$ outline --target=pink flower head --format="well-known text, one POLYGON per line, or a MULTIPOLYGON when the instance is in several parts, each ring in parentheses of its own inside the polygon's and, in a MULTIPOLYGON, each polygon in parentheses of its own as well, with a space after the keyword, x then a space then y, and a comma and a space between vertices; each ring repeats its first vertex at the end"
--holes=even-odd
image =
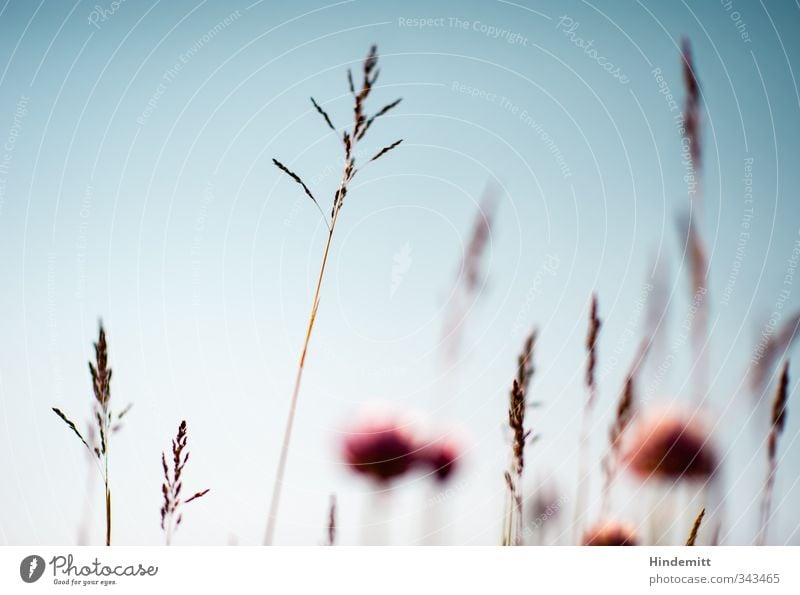
POLYGON ((582 540, 582 545, 587 546, 633 546, 638 545, 638 539, 634 528, 630 524, 612 520, 604 520, 596 524, 585 533, 582 540))
POLYGON ((433 476, 440 482, 446 482, 458 468, 459 464, 459 460, 462 455, 462 447, 460 441, 448 436, 430 442, 420 449, 418 459, 419 463, 432 472, 433 476))
POLYGON ((378 482, 387 482, 404 474, 416 461, 417 440, 410 429, 398 419, 388 416, 364 418, 355 422, 345 435, 342 444, 343 457, 348 466, 355 472, 371 478, 378 482))
POLYGON ((661 411, 646 416, 640 420, 629 442, 623 458, 631 472, 643 480, 653 478, 674 481, 682 479, 693 480, 706 480, 712 478, 716 470, 718 460, 704 423, 698 414, 690 415, 685 412, 661 411))

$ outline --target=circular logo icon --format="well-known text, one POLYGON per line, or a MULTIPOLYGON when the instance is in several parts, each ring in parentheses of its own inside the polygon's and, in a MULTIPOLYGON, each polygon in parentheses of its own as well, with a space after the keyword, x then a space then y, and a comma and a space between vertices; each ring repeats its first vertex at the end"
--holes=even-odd
POLYGON ((45 568, 45 562, 43 558, 37 555, 30 555, 23 559, 20 565, 20 575, 22 580, 27 583, 33 583, 40 579, 44 572, 45 568))

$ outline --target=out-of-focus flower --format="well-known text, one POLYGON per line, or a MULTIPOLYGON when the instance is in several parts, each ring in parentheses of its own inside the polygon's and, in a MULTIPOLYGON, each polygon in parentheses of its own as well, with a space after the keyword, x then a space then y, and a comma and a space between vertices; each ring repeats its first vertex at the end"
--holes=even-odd
POLYGON ((462 447, 459 441, 450 437, 445 437, 426 443, 418 452, 418 462, 424 467, 431 471, 434 478, 440 482, 446 482, 459 467, 459 460, 462 455, 462 447))
POLYGON ((686 412, 664 410, 645 415, 636 425, 623 457, 628 469, 640 479, 659 479, 671 481, 686 480, 707 480, 713 477, 717 467, 718 459, 706 427, 698 413, 692 415, 686 412))
POLYGON ((613 520, 603 520, 591 527, 584 535, 581 544, 585 546, 633 546, 638 545, 638 539, 634 528, 629 524, 613 520))
POLYGON ((379 482, 388 482, 412 470, 422 470, 439 483, 447 482, 460 467, 464 441, 456 432, 441 433, 430 428, 424 417, 407 413, 401 414, 392 409, 373 405, 361 413, 348 426, 341 441, 341 450, 344 461, 351 470, 379 482))
POLYGON ((379 482, 387 482, 402 475, 410 469, 417 459, 417 441, 411 429, 399 419, 383 416, 357 420, 346 433, 342 442, 343 457, 348 466, 355 472, 369 477, 379 482))

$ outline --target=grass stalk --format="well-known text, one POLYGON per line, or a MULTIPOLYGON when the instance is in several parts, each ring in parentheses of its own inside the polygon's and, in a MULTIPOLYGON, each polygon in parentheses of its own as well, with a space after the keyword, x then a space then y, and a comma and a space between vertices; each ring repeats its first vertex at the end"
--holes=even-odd
POLYGON ((762 545, 766 543, 776 476, 778 465, 777 451, 779 438, 785 428, 786 409, 789 393, 789 367, 788 361, 784 363, 772 409, 771 424, 767 446, 768 470, 762 494, 761 513, 761 525, 756 541, 756 545, 762 545))
POLYGON ((74 422, 58 408, 52 407, 53 412, 58 416, 89 451, 103 480, 105 505, 105 545, 110 547, 112 538, 112 501, 109 468, 111 436, 121 430, 123 418, 131 408, 129 404, 115 416, 110 409, 110 385, 112 370, 108 364, 108 348, 105 330, 100 321, 98 340, 94 343, 95 363, 89 362, 89 366, 95 400, 93 406, 93 415, 96 426, 95 431, 90 434, 89 442, 81 433, 74 422))
POLYGON ((523 528, 523 506, 522 485, 524 465, 524 452, 532 431, 525 429, 525 415, 528 405, 527 396, 531 377, 534 373, 533 360, 533 351, 537 333, 534 329, 526 339, 517 361, 517 373, 512 383, 509 399, 508 423, 512 433, 512 444, 510 468, 504 474, 508 497, 503 520, 503 533, 501 541, 502 545, 521 545, 523 528))
MULTIPOLYGON (((375 120, 384 115, 399 104, 399 99, 388 104, 369 117, 365 115, 364 105, 378 77, 377 60, 377 46, 372 46, 363 63, 361 88, 357 90, 353 81, 352 73, 348 70, 348 81, 354 101, 354 120, 352 129, 343 133, 341 138, 344 149, 344 163, 341 180, 334 195, 330 224, 313 193, 300 177, 276 159, 272 159, 275 166, 301 186, 305 194, 313 201, 324 220, 328 233, 316 284, 302 349, 299 360, 282 441, 269 509, 264 544, 271 545, 274 539, 288 458, 307 353, 318 311, 322 284, 339 215, 348 191, 348 186, 359 170, 355 166, 355 149, 375 120)), ((312 105, 323 118, 327 126, 338 135, 336 128, 327 113, 312 97, 312 105)), ((398 140, 378 151, 367 163, 377 160, 397 147, 403 140, 398 140)))
POLYGON ((586 515, 589 474, 589 442, 593 410, 596 397, 596 383, 595 372, 597 363, 596 344, 601 324, 597 313, 598 309, 597 296, 593 294, 591 302, 589 318, 589 325, 586 342, 587 353, 585 378, 586 394, 583 410, 579 441, 578 479, 576 493, 576 502, 573 525, 573 542, 578 543, 582 532, 582 518, 586 515))
POLYGON ((339 212, 338 208, 335 213, 329 230, 322 261, 317 279, 312 308, 310 313, 302 350, 298 366, 280 453, 276 477, 273 487, 271 502, 265 539, 265 545, 271 545, 273 541, 289 450, 301 384, 307 352, 316 317, 319 304, 319 296, 339 212))
POLYGON ((164 500, 160 511, 161 527, 165 534, 165 542, 167 546, 171 545, 173 535, 180 525, 183 517, 182 512, 183 505, 190 503, 208 494, 210 490, 206 489, 196 492, 186 500, 182 500, 181 495, 183 484, 183 479, 182 475, 190 454, 187 448, 188 440, 188 433, 187 424, 184 419, 179 426, 176 437, 172 441, 172 469, 168 466, 166 456, 163 450, 161 459, 164 481, 162 485, 162 492, 164 500))
POLYGON ((694 522, 689 535, 685 544, 687 546, 694 546, 696 541, 701 524, 703 519, 705 515, 706 509, 702 508, 700 512, 696 518, 694 522))
POLYGON ((626 377, 625 383, 618 403, 614 422, 609 431, 609 449, 602 462, 602 468, 604 479, 601 511, 603 516, 607 516, 610 512, 611 494, 613 486, 620 469, 620 462, 622 441, 624 434, 630 423, 636 408, 636 387, 640 368, 643 364, 650 348, 650 342, 646 339, 642 343, 635 359, 626 377))

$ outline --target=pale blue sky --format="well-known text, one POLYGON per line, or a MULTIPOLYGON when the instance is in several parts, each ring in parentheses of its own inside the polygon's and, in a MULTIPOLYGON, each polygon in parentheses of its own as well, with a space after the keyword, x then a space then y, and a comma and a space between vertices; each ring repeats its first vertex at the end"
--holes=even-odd
MULTIPOLYGON (((372 128, 366 154, 402 136, 403 146, 362 172, 350 192, 337 231, 302 392, 277 543, 316 543, 322 539, 328 493, 338 492, 342 541, 358 542, 367 486, 350 478, 339 462, 336 435, 359 406, 377 400, 429 413, 438 425, 461 427, 470 447, 448 511, 450 542, 497 542, 507 446, 501 428, 515 354, 529 325, 541 330, 530 425, 542 439, 529 451, 528 481, 554 476, 573 498, 587 302, 597 291, 604 325, 598 348, 602 377, 592 449, 601 454, 610 417, 641 326, 635 306, 657 253, 668 268, 671 300, 666 330, 672 346, 687 310, 689 291, 675 219, 687 205, 679 132, 651 71, 660 68, 671 91, 683 100, 678 40, 691 38, 704 98, 705 199, 698 222, 711 256, 711 392, 708 402, 724 452, 729 542, 748 543, 754 531, 764 454, 756 449, 768 421, 737 388, 764 322, 775 309, 799 229, 800 100, 795 72, 800 54, 800 6, 787 2, 556 2, 178 2, 126 0, 111 14, 111 2, 7 1, 0 8, 0 293, 0 543, 74 543, 83 508, 87 468, 80 446, 49 410, 54 404, 83 421, 91 402, 87 364, 99 316, 108 328, 116 405, 135 402, 125 431, 115 438, 112 468, 118 544, 159 543, 160 457, 182 417, 188 419, 192 457, 186 487, 211 487, 212 493, 189 510, 176 544, 261 543, 282 430, 325 232, 314 206, 270 164, 275 156, 301 174, 327 206, 338 178, 339 146, 307 100, 312 94, 341 126, 353 118, 345 77, 374 41, 381 51, 381 76, 371 109, 402 95, 402 105, 372 128), (505 188, 487 256, 487 281, 466 323, 462 357, 443 379, 439 342, 452 283, 484 185, 494 178, 505 188), (745 210, 745 161, 752 157, 753 217, 741 264, 725 302, 745 210), (563 15, 630 81, 613 78, 564 33, 563 15), (393 257, 405 249, 411 263, 392 293, 393 257), (426 29, 409 25, 415 18, 436 19, 426 29), (541 272, 556 257, 554 274, 541 272)), ((782 444, 773 541, 800 543, 800 512, 787 504, 800 499, 800 417, 791 406, 782 444)), ((415 477, 393 496, 393 542, 418 540, 425 481, 415 477)), ((687 396, 688 348, 679 347, 676 362, 654 392, 664 401, 687 396)), ((617 514, 635 516, 627 502, 636 488, 625 485, 618 496, 617 514)), ((800 306, 800 294, 790 291, 783 319, 800 306)), ((100 506, 94 515, 93 542, 101 541, 100 506)))

